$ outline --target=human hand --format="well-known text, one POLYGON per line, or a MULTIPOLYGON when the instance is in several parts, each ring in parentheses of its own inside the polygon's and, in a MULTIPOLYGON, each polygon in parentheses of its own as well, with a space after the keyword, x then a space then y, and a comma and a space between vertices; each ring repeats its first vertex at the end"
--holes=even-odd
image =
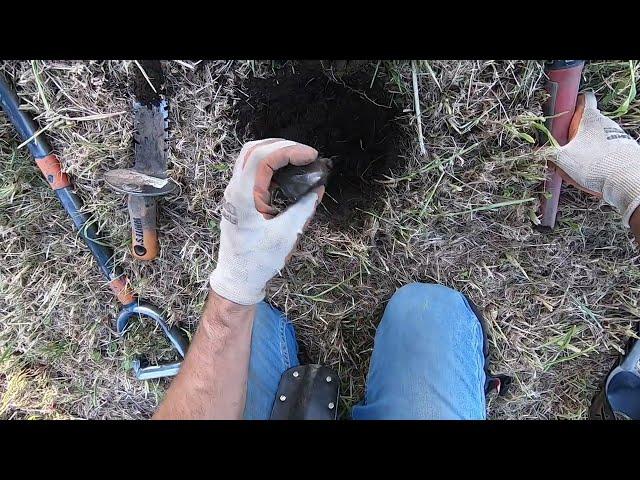
POLYGON ((267 139, 245 143, 236 161, 231 180, 224 193, 218 263, 210 277, 211 288, 219 295, 238 304, 251 305, 264 299, 266 283, 283 268, 305 226, 311 218, 324 192, 324 187, 320 187, 305 195, 279 215, 270 202, 270 186, 274 171, 289 164, 304 165, 316 160, 318 153, 314 148, 291 141, 280 139, 267 139))
POLYGON ((591 91, 578 96, 576 110, 569 129, 569 143, 558 148, 555 163, 564 180, 573 185, 587 192, 602 198, 617 209, 623 215, 623 224, 628 227, 630 217, 640 204, 640 145, 620 128, 614 121, 604 115, 598 110, 595 95, 591 91))

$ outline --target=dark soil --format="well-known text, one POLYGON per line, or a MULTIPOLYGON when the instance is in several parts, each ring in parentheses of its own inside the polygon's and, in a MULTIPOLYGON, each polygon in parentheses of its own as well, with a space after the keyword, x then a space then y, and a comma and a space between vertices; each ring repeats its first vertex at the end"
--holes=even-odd
POLYGON ((378 77, 370 89, 375 64, 366 64, 359 70, 340 77, 340 84, 326 74, 320 62, 305 61, 285 64, 276 70, 275 76, 268 78, 248 77, 241 88, 247 95, 236 108, 238 131, 241 138, 252 139, 275 137, 288 139, 314 146, 320 154, 333 160, 334 168, 329 178, 323 203, 326 209, 318 208, 319 215, 325 214, 333 223, 353 225, 361 215, 360 209, 371 210, 380 197, 383 186, 375 181, 400 167, 398 152, 402 130, 396 119, 401 111, 394 103, 392 96, 378 77))
POLYGON ((165 81, 160 61, 156 60, 141 60, 139 62, 156 90, 155 92, 151 87, 139 68, 134 64, 133 83, 134 93, 136 100, 145 106, 158 103, 161 99, 160 95, 164 93, 165 81))

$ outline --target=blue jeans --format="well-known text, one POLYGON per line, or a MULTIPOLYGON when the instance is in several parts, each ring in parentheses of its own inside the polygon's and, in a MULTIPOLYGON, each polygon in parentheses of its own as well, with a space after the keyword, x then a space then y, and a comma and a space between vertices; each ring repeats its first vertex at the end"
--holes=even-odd
MULTIPOLYGON (((400 288, 390 299, 377 330, 367 381, 365 399, 352 409, 352 419, 484 419, 486 414, 484 387, 485 380, 482 331, 480 323, 462 293, 440 285, 413 283, 400 288)), ((282 373, 293 366, 299 365, 294 327, 281 312, 266 303, 258 304, 253 330, 246 405, 244 415, 245 419, 268 419, 270 414, 282 373)))

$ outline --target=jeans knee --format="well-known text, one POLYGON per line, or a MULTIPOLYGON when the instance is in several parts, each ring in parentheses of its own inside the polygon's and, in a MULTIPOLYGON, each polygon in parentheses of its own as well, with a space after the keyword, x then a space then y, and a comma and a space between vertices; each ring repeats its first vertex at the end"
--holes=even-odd
POLYGON ((461 293, 453 289, 440 284, 424 283, 415 282, 405 285, 396 291, 389 301, 389 306, 395 306, 396 304, 422 306, 426 301, 430 304, 447 304, 445 305, 465 304, 465 301, 461 293))
POLYGON ((392 327, 396 324, 406 333, 414 329, 427 330, 433 331, 442 328, 452 328, 457 320, 465 321, 469 318, 475 319, 475 316, 463 295, 455 290, 440 284, 412 283, 404 286, 397 290, 391 298, 386 308, 383 320, 386 328, 392 327))

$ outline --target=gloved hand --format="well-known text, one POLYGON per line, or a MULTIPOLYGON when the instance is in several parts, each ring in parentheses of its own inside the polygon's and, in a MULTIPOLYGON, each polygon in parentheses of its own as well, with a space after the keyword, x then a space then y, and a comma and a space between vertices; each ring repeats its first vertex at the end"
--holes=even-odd
POLYGON ((557 150, 557 158, 555 162, 565 180, 579 188, 603 198, 608 203, 616 208, 623 215, 623 224, 629 228, 629 219, 640 203, 640 145, 628 135, 612 120, 605 116, 598 110, 595 96, 592 91, 579 95, 576 110, 569 129, 569 142, 557 150))
POLYGON ((277 210, 270 204, 269 186, 274 171, 289 164, 304 165, 313 162, 319 153, 311 147, 283 139, 268 139, 245 143, 236 161, 231 180, 225 191, 222 211, 221 232, 217 266, 210 276, 210 287, 222 297, 242 305, 252 305, 264 299, 266 283, 279 272, 284 266, 306 224, 310 219, 324 192, 323 186, 307 194, 276 217, 277 210))

